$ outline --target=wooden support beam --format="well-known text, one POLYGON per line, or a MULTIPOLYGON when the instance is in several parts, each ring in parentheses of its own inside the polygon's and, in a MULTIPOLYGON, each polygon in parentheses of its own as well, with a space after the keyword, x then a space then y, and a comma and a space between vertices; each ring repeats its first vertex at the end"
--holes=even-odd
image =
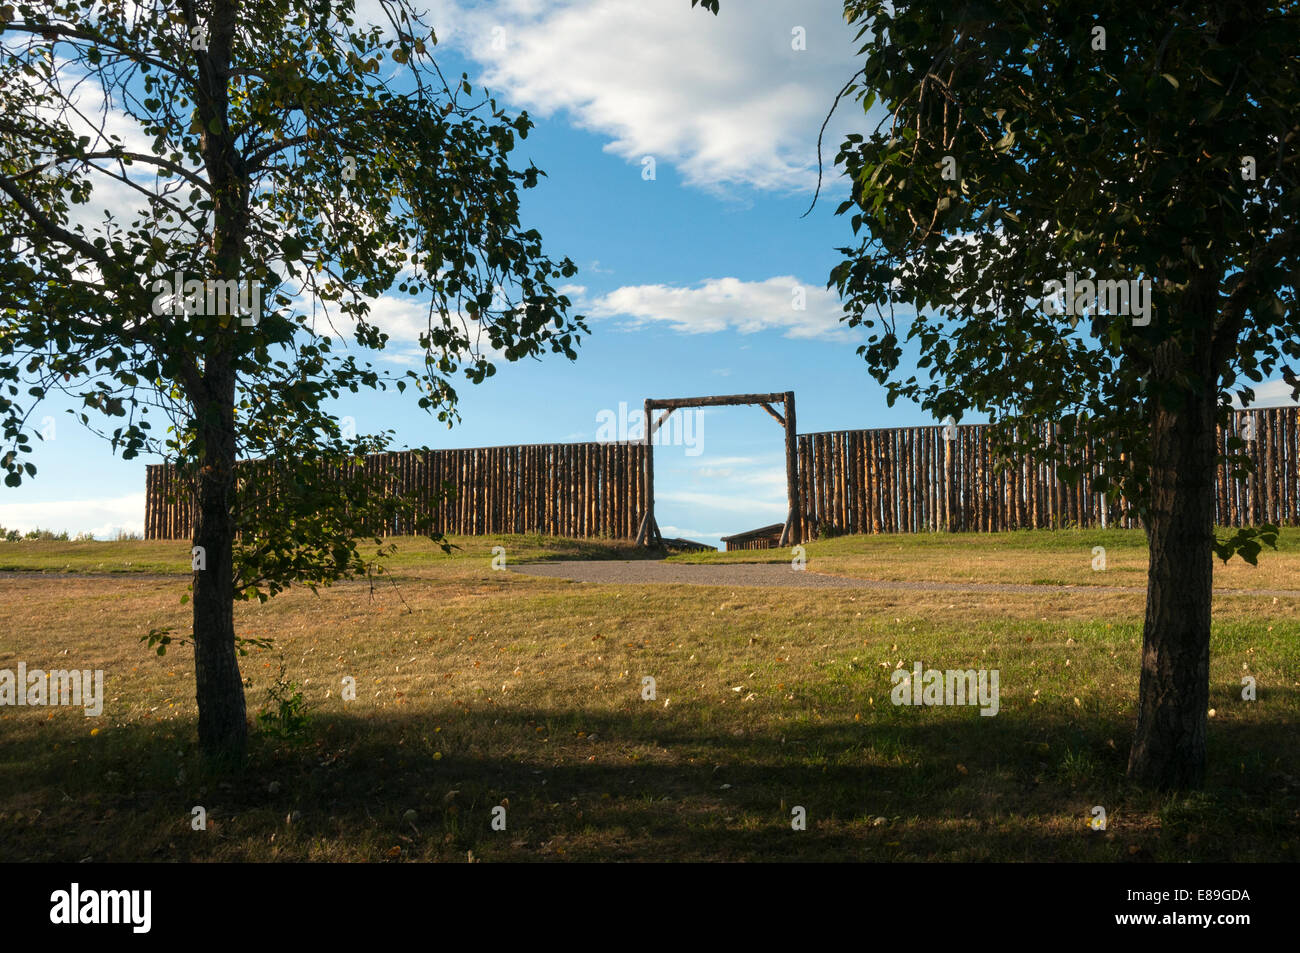
POLYGON ((644 467, 643 472, 645 499, 645 509, 635 542, 637 546, 645 546, 653 528, 655 533, 659 532, 654 517, 654 464, 650 425, 652 406, 652 401, 648 398, 644 403, 644 411, 646 423, 644 467))
POLYGON ((650 423, 650 413, 648 410, 646 413, 647 426, 649 427, 647 438, 651 438, 666 421, 672 412, 673 408, 669 408, 657 421, 650 423))
POLYGON ((772 403, 782 402, 787 394, 782 393, 768 394, 724 395, 689 398, 659 399, 646 399, 647 417, 649 409, 678 409, 686 407, 719 406, 772 403))
POLYGON ((764 402, 759 405, 779 423, 784 427, 785 425, 785 418, 771 407, 768 403, 764 402))
POLYGON ((793 390, 782 394, 785 416, 782 422, 785 428, 785 446, 788 510, 786 522, 779 544, 781 546, 800 544, 801 540, 800 525, 800 503, 798 483, 798 463, 795 403, 793 390))

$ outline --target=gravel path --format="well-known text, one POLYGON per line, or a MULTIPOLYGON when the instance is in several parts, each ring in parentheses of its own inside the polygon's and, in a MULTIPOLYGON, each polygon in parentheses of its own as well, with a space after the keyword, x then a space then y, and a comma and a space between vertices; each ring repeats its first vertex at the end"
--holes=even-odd
MULTIPOLYGON (((1007 593, 1104 592, 1145 593, 1145 588, 1128 586, 1078 586, 926 581, 881 581, 829 575, 806 570, 796 571, 786 564, 721 564, 711 565, 672 563, 656 560, 615 561, 592 560, 526 564, 513 567, 513 571, 528 575, 599 584, 678 584, 718 586, 821 588, 1007 593)), ((1216 590, 1216 595, 1244 595, 1300 598, 1300 590, 1216 590)))

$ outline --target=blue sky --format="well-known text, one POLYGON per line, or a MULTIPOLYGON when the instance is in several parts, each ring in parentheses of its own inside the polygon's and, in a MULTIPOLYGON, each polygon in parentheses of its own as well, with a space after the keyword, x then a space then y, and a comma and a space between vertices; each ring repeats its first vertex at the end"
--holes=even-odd
MULTIPOLYGON (((397 446, 457 447, 596 439, 599 414, 639 409, 644 398, 794 390, 800 432, 933 423, 913 404, 890 408, 854 350, 863 335, 840 324, 837 299, 825 286, 839 245, 851 244, 849 223, 831 213, 845 193, 831 162, 843 132, 870 128, 856 103, 843 102, 824 139, 827 181, 814 213, 803 219, 816 182, 815 137, 833 97, 856 69, 853 35, 841 20, 839 0, 773 0, 725 4, 720 18, 691 9, 688 0, 604 0, 598 3, 510 0, 496 3, 432 3, 441 67, 452 76, 464 71, 511 109, 528 108, 537 126, 516 152, 548 173, 537 189, 525 193, 524 222, 540 230, 552 256, 568 256, 581 268, 568 292, 593 329, 574 363, 557 357, 504 365, 483 385, 460 385, 462 423, 450 431, 418 409, 409 394, 363 394, 337 406, 363 432, 393 428, 397 446), (795 286, 801 287, 806 307, 795 309, 795 286)), ((731 407, 701 411, 691 445, 656 449, 657 516, 663 532, 717 544, 720 536, 782 520, 785 496, 781 429, 757 407, 731 407)), ((52 437, 34 455, 38 477, 0 495, 0 526, 111 533, 117 528, 142 529, 144 464, 155 460, 122 461, 51 401, 35 417, 53 419, 52 437)), ((396 304, 375 311, 396 342, 414 343, 414 321, 396 304)))

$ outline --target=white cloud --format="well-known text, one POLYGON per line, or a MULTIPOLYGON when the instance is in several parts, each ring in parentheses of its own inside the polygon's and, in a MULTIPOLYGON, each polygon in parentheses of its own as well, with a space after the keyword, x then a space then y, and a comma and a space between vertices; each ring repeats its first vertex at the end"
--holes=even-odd
POLYGON ((724 467, 728 468, 752 466, 760 462, 757 458, 746 456, 733 456, 731 457, 718 457, 700 461, 694 467, 698 470, 705 470, 716 467, 724 467))
MULTIPOLYGON (((543 117, 565 111, 576 125, 610 139, 605 149, 639 166, 644 155, 675 165, 689 184, 711 188, 744 185, 781 192, 809 191, 816 185, 816 135, 837 92, 860 66, 855 40, 836 3, 809 4, 800 0, 772 0, 759 4, 731 3, 718 18, 690 7, 686 0, 607 0, 598 4, 577 0, 543 3, 532 0, 507 0, 489 7, 441 6, 440 38, 451 38, 485 66, 483 80, 492 91, 543 117), (803 30, 806 49, 793 49, 796 27, 803 30)), ((861 110, 852 102, 843 102, 827 133, 822 152, 828 167, 849 124, 864 126, 861 110)))
POLYGON ((783 518, 787 512, 787 504, 784 500, 780 501, 757 500, 752 498, 744 499, 726 494, 716 494, 685 491, 674 491, 665 493, 656 493, 656 507, 663 503, 673 503, 706 507, 713 511, 753 514, 755 513, 770 514, 783 518))
MULTIPOLYGON (((1260 383, 1253 386, 1256 398, 1249 408, 1255 408, 1269 406, 1295 406, 1299 403, 1291 398, 1292 390, 1291 386, 1280 379, 1260 383)), ((1233 406, 1240 409, 1241 405, 1240 401, 1234 394, 1233 401, 1233 406)))
POLYGON ((848 339, 853 334, 840 320, 842 311, 838 297, 826 288, 805 285, 791 276, 778 276, 759 282, 743 281, 732 277, 706 280, 692 287, 677 287, 659 284, 621 287, 586 304, 586 313, 593 318, 627 317, 629 328, 638 329, 655 322, 665 322, 675 331, 694 334, 731 330, 743 334, 776 330, 791 338, 819 338, 848 339), (803 297, 803 309, 795 308, 800 292, 803 297))
POLYGON ((729 467, 709 467, 705 466, 694 472, 691 477, 692 482, 713 482, 717 480, 726 480, 730 486, 746 489, 750 492, 758 492, 775 497, 784 497, 786 489, 786 476, 783 469, 775 469, 745 472, 729 467))
POLYGON ((59 532, 65 530, 71 534, 90 532, 99 538, 111 537, 120 529, 143 534, 143 520, 145 508, 145 493, 135 493, 117 497, 82 500, 69 500, 0 504, 0 526, 25 532, 39 528, 59 532))
MULTIPOLYGON (((383 351, 373 353, 373 359, 404 366, 422 365, 426 354, 419 344, 420 335, 428 331, 430 326, 429 300, 389 294, 364 299, 370 307, 366 321, 390 337, 383 351)), ((452 323, 467 334, 473 352, 480 353, 497 363, 505 363, 505 352, 492 346, 489 335, 478 322, 459 312, 452 314, 452 323)), ((355 345, 356 322, 347 314, 337 310, 336 305, 328 320, 321 314, 309 323, 315 332, 338 338, 350 346, 355 345)), ((310 313, 310 300, 299 297, 298 306, 302 313, 310 313)), ((443 318, 436 312, 433 316, 434 325, 440 328, 443 318)))
MULTIPOLYGON (((152 137, 146 135, 138 123, 110 100, 103 84, 61 55, 55 59, 56 87, 67 99, 67 108, 60 110, 57 97, 49 104, 22 108, 30 118, 45 124, 64 123, 72 136, 86 136, 90 151, 105 151, 119 144, 127 151, 149 155, 152 150, 152 137)), ((63 162, 60 168, 81 170, 93 189, 88 203, 70 205, 67 222, 74 228, 80 227, 92 236, 103 233, 105 214, 109 214, 121 225, 130 223, 149 208, 147 198, 127 183, 101 171, 85 171, 83 167, 63 162)), ((142 162, 123 169, 110 160, 95 160, 95 168, 111 170, 115 174, 125 173, 127 179, 152 193, 158 191, 155 179, 156 168, 142 162)), ((4 80, 17 84, 36 85, 40 80, 19 72, 7 75, 4 80)), ((33 161, 46 161, 48 155, 31 156, 33 161)), ((15 96, 15 102, 26 102, 27 96, 15 96)), ((0 90, 7 97, 9 91, 0 90)))

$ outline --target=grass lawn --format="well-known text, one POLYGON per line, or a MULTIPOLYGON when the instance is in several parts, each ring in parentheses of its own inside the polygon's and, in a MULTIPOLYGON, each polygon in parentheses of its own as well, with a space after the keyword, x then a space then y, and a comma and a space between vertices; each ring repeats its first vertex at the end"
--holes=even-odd
MULTIPOLYGON (((523 537, 462 539, 451 557, 424 541, 402 539, 390 576, 236 607, 238 633, 275 642, 242 658, 251 721, 266 702, 282 664, 308 704, 309 726, 295 737, 255 734, 246 771, 231 780, 208 776, 196 753, 192 650, 181 646, 159 658, 138 642, 154 626, 189 631, 187 542, 0 542, 0 668, 103 668, 107 701, 98 719, 73 708, 0 708, 0 860, 447 860, 856 860, 1300 860, 1300 598, 1220 593, 1216 598, 1211 667, 1210 780, 1202 793, 1162 795, 1139 791, 1122 780, 1135 715, 1143 594, 1087 589, 1088 585, 1143 585, 1146 551, 1140 531, 988 534, 846 537, 807 544, 808 570, 894 580, 1066 583, 1081 588, 1014 594, 874 590, 586 585, 492 570, 491 547, 503 544, 511 563, 559 558, 632 558, 630 545, 523 537), (919 660, 928 668, 998 669, 1001 711, 990 718, 969 707, 896 707, 890 703, 890 672, 919 660), (1241 700, 1241 676, 1257 678, 1258 701, 1241 700), (1092 546, 1106 546, 1107 571, 1092 571, 1092 546), (207 809, 207 831, 191 830, 193 807, 207 809), (1107 830, 1090 829, 1091 809, 1105 807, 1107 830), (492 808, 506 806, 506 830, 491 829, 492 808), (807 830, 791 830, 793 807, 806 809, 807 830), (356 679, 356 700, 339 697, 344 677, 356 679), (655 700, 642 699, 645 676, 655 678, 655 700)), ((1219 589, 1300 589, 1300 534, 1290 530, 1257 569, 1233 565, 1216 574, 1219 589)), ((788 551, 673 556, 687 561, 789 559, 788 551)))

